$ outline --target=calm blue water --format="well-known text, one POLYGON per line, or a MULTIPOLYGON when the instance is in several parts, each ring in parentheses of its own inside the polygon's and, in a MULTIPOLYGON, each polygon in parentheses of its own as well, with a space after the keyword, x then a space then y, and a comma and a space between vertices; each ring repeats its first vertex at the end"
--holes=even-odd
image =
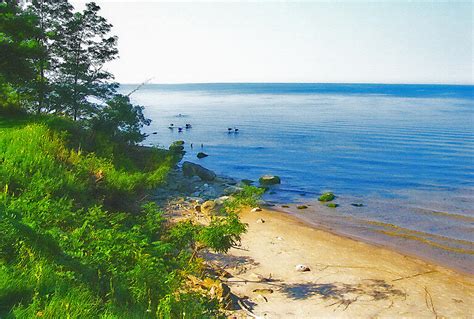
MULTIPOLYGON (((431 247, 445 246, 454 247, 463 266, 473 262, 474 188, 474 86, 341 84, 190 84, 186 85, 147 85, 132 95, 134 101, 146 107, 146 115, 154 121, 145 131, 158 133, 149 136, 145 143, 166 146, 175 140, 184 139, 187 144, 185 160, 193 161, 224 175, 255 180, 263 174, 281 175, 282 184, 266 197, 276 202, 309 202, 315 209, 304 214, 303 218, 333 228, 362 225, 363 231, 355 229, 351 234, 370 237, 363 234, 368 228, 372 233, 403 232, 435 242, 431 247), (337 196, 340 207, 329 211, 314 201, 318 194, 331 189, 337 196), (170 123, 184 127, 186 122, 194 127, 181 133, 168 129, 170 123), (199 161, 195 156, 198 151, 205 151, 210 156, 199 161), (239 127, 239 134, 227 134, 227 127, 239 127), (366 204, 362 209, 351 206, 352 201, 366 204)), ((125 85, 121 87, 126 93, 134 87, 125 85)))

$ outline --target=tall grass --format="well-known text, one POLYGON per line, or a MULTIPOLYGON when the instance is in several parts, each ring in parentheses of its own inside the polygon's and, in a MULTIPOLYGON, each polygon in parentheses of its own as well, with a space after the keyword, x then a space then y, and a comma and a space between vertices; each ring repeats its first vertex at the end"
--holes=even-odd
POLYGON ((146 190, 159 185, 175 162, 175 158, 167 152, 144 148, 127 149, 130 153, 117 154, 124 146, 114 145, 112 150, 97 149, 101 143, 86 143, 76 133, 81 129, 61 120, 41 121, 27 125, 11 125, 0 130, 0 275, 0 318, 204 318, 219 317, 218 303, 206 296, 181 289, 188 273, 200 274, 199 261, 191 258, 197 240, 210 247, 225 252, 246 228, 232 215, 207 227, 191 224, 187 228, 180 224, 172 226, 165 222, 162 212, 152 203, 138 205, 138 200, 146 190), (218 240, 226 237, 225 243, 218 240))

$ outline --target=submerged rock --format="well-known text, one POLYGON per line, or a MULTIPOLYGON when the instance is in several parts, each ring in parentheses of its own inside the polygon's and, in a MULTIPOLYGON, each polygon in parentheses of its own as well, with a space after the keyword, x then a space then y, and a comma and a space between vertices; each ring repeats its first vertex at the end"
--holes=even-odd
POLYGON ((279 176, 271 175, 265 175, 261 177, 260 176, 259 181, 260 185, 265 186, 280 184, 281 182, 281 180, 279 176))
POLYGON ((339 206, 338 204, 334 203, 329 203, 325 205, 330 208, 335 208, 339 206))
POLYGON ((183 174, 188 177, 197 176, 201 178, 201 180, 206 181, 211 181, 215 179, 216 178, 216 174, 212 171, 203 167, 203 166, 193 163, 186 161, 185 161, 182 166, 183 174))
POLYGON ((208 156, 207 154, 203 152, 199 152, 197 155, 197 158, 202 159, 200 158, 204 158, 208 156))
POLYGON ((255 182, 252 180, 246 179, 242 179, 241 182, 244 186, 245 185, 249 186, 253 184, 255 182))
POLYGON ((361 203, 351 203, 351 206, 358 207, 362 207, 365 205, 361 203))
POLYGON ((327 192, 323 194, 318 198, 318 201, 324 202, 328 202, 334 200, 335 196, 332 192, 327 192))
POLYGON ((306 209, 309 207, 305 205, 298 205, 297 208, 298 209, 303 210, 301 209, 306 209))

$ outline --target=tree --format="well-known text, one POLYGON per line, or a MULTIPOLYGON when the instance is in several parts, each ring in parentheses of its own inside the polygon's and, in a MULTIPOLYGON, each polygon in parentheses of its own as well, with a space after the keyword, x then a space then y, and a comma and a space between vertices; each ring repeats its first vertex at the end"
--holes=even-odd
POLYGON ((55 86, 55 102, 57 110, 63 111, 75 120, 90 117, 96 113, 104 101, 112 97, 118 85, 112 82, 113 78, 112 74, 103 69, 105 63, 118 57, 117 42, 117 37, 109 35, 112 25, 99 15, 100 7, 94 3, 88 3, 85 10, 81 13, 75 13, 64 27, 64 33, 59 40, 57 54, 59 61, 58 70, 61 76, 55 86))
POLYGON ((0 85, 2 89, 2 101, 9 100, 5 92, 16 93, 18 105, 22 103, 20 96, 29 82, 33 79, 35 75, 33 61, 38 55, 42 54, 41 48, 36 40, 39 31, 36 27, 36 16, 23 11, 14 1, 0 3, 0 85))
POLYGON ((118 94, 108 101, 106 106, 101 109, 90 121, 92 130, 104 133, 116 141, 121 143, 132 144, 138 143, 144 140, 145 134, 141 134, 141 128, 145 125, 149 125, 151 121, 143 116, 143 107, 131 103, 128 96, 118 94))
POLYGON ((38 55, 34 62, 34 66, 36 75, 31 85, 36 104, 35 110, 37 114, 41 113, 42 109, 47 107, 48 96, 51 92, 53 80, 61 77, 54 71, 58 65, 58 59, 55 53, 59 52, 59 39, 61 39, 64 33, 64 26, 73 18, 73 6, 66 0, 33 0, 27 10, 37 17, 37 27, 39 31, 36 39, 42 50, 42 54, 38 55))

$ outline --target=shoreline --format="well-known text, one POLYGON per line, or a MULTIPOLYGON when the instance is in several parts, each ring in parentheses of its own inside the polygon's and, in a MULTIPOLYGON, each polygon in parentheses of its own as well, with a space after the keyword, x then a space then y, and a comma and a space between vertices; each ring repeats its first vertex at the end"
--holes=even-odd
MULTIPOLYGON (((379 234, 378 238, 375 232, 366 236, 352 232, 343 229, 339 229, 333 225, 328 225, 304 218, 304 215, 289 210, 296 210, 298 209, 284 208, 273 206, 266 209, 272 211, 292 217, 306 225, 315 229, 330 233, 334 235, 353 240, 363 242, 367 244, 393 251, 405 256, 421 260, 425 262, 451 270, 463 275, 470 276, 474 276, 474 269, 466 265, 462 264, 450 263, 447 256, 443 261, 439 258, 434 257, 436 248, 428 246, 423 246, 427 244, 421 243, 421 244, 412 239, 401 238, 385 236, 379 234), (394 243, 390 243, 390 239, 404 241, 412 246, 410 250, 394 243), (430 252, 420 253, 413 252, 417 249, 427 248, 431 250, 430 252)), ((441 250, 441 252, 448 253, 447 251, 441 250)), ((294 203, 285 206, 295 205, 294 203)), ((373 231, 372 229, 367 231, 373 231)))
MULTIPOLYGON (((244 208, 240 214, 240 220, 248 225, 247 233, 243 234, 240 246, 232 248, 225 254, 202 252, 201 256, 211 265, 223 270, 229 275, 219 278, 237 298, 244 309, 231 311, 229 318, 328 318, 341 317, 346 318, 389 317, 424 318, 441 317, 471 318, 474 314, 474 277, 457 269, 399 251, 391 247, 343 234, 333 229, 315 225, 299 217, 293 203, 288 210, 279 210, 277 206, 267 206, 262 202, 260 211, 244 208), (298 264, 308 267, 309 271, 297 271, 298 264)), ((172 173, 168 190, 161 194, 161 198, 170 198, 171 193, 176 196, 174 201, 168 203, 169 216, 176 218, 200 218, 194 208, 198 200, 216 200, 225 193, 228 188, 239 188, 238 180, 219 175, 213 182, 206 182, 195 178, 183 177, 181 170, 172 173)))
MULTIPOLYGON (((450 269, 464 275, 473 276, 474 270, 470 271, 470 260, 454 259, 450 251, 435 247, 415 239, 386 235, 382 233, 377 233, 376 229, 364 224, 358 224, 356 220, 343 220, 343 213, 335 214, 334 208, 327 208, 316 200, 310 201, 306 200, 288 203, 262 201, 261 207, 273 211, 293 217, 310 227, 331 233, 334 235, 358 241, 397 252, 401 254, 415 258, 450 269), (296 209, 301 204, 308 208, 302 209, 296 209), (325 220, 326 216, 331 216, 332 220, 325 220), (435 255, 444 255, 442 258, 435 255)), ((192 177, 183 176, 181 168, 170 172, 170 178, 162 194, 154 193, 154 200, 165 199, 169 197, 183 197, 192 201, 197 199, 208 200, 213 200, 219 197, 232 195, 243 184, 237 179, 224 175, 217 175, 213 181, 204 181, 196 176, 192 177)))
POLYGON ((256 315, 268 318, 359 317, 397 316, 423 318, 437 316, 468 318, 473 315, 474 279, 457 271, 382 247, 316 228, 290 214, 267 209, 255 213, 246 208, 241 214, 241 220, 249 225, 247 233, 243 235, 241 247, 231 249, 227 254, 208 254, 205 258, 217 263, 231 273, 233 277, 226 281, 232 292, 245 301, 247 306, 256 315), (299 272, 294 269, 299 263, 309 267, 310 271, 299 272))

